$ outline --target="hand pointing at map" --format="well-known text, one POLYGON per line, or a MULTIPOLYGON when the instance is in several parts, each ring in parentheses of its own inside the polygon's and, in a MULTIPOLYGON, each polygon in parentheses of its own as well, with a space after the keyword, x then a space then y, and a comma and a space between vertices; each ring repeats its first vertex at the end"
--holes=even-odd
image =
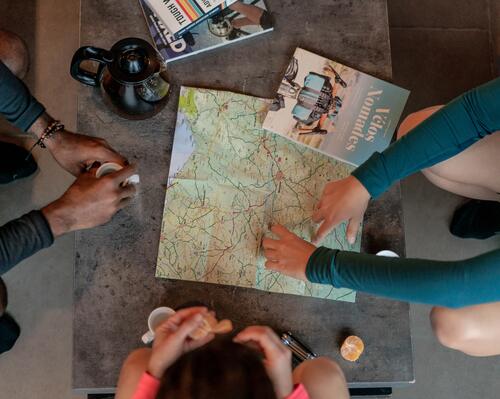
POLYGON ((266 268, 279 272, 294 278, 306 281, 307 280, 305 272, 308 261, 312 253, 316 250, 315 246, 300 238, 281 225, 277 224, 271 227, 271 231, 279 238, 277 240, 266 237, 262 240, 262 245, 264 249, 264 254, 267 260, 265 264, 266 268))
POLYGON ((332 230, 339 224, 344 221, 348 222, 346 234, 348 242, 352 245, 355 241, 356 237, 370 198, 370 195, 364 186, 352 175, 346 178, 328 183, 325 187, 323 193, 312 218, 314 222, 321 224, 313 241, 316 244, 320 243, 328 234, 332 230))

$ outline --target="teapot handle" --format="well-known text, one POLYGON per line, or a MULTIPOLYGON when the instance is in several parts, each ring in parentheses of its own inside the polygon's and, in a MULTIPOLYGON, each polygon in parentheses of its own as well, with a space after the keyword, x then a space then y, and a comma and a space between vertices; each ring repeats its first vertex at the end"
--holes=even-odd
POLYGON ((72 59, 70 71, 72 77, 76 80, 84 84, 92 86, 99 86, 102 73, 105 65, 113 61, 113 56, 111 52, 100 48, 90 46, 86 46, 77 50, 72 59), (86 60, 97 61, 99 65, 96 73, 85 70, 80 67, 81 63, 86 60))

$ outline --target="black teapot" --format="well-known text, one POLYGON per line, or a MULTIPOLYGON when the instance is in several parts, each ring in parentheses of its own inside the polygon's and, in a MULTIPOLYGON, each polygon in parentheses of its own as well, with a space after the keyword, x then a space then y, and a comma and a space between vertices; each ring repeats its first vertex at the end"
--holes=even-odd
POLYGON ((110 51, 90 46, 82 47, 74 54, 71 64, 71 77, 84 84, 101 88, 101 92, 105 102, 114 112, 127 119, 145 119, 154 115, 164 107, 168 98, 169 85, 166 80, 162 62, 158 57, 156 50, 146 41, 138 38, 127 38, 115 43, 110 51), (99 64, 96 72, 83 69, 80 63, 91 60, 99 64))

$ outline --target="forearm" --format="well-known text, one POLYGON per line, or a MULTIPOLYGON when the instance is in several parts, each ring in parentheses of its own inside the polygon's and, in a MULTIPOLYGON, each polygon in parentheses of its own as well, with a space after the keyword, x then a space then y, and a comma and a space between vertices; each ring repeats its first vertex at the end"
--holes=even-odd
POLYGON ((0 61, 0 115, 3 115, 8 121, 16 126, 23 131, 27 131, 33 124, 45 111, 44 107, 33 97, 24 83, 20 80, 0 61))
POLYGON ((229 6, 230 8, 248 19, 255 24, 259 24, 260 19, 264 11, 264 10, 260 8, 253 5, 249 5, 244 3, 240 1, 238 1, 229 6))
MULTIPOLYGON (((29 129, 28 132, 39 138, 43 135, 45 131, 54 120, 47 112, 43 112, 34 122, 29 129)), ((48 150, 53 153, 56 148, 61 145, 62 141, 64 140, 64 136, 68 134, 68 132, 64 130, 58 132, 49 138, 47 138, 42 142, 48 150)))
POLYGON ((385 191, 395 182, 411 174, 434 165, 459 153, 487 135, 500 130, 500 78, 465 93, 451 102, 423 122, 406 135, 394 143, 382 153, 375 153, 366 162, 353 172, 354 176, 364 185, 373 197, 377 197, 385 191))
MULTIPOLYGON (((52 118, 45 112, 44 112, 36 119, 30 127, 28 131, 32 134, 39 138, 40 138, 52 120, 52 118)), ((47 143, 49 142, 48 140, 47 143)))
POLYGON ((22 260, 32 255, 38 251, 51 245, 54 239, 49 225, 42 213, 39 211, 33 211, 0 227, 0 275, 5 273, 22 260))
POLYGON ((158 392, 160 387, 160 380, 152 376, 149 373, 145 372, 142 375, 140 380, 133 394, 132 399, 151 399, 156 398, 158 392))
POLYGON ((449 262, 415 259, 390 258, 349 252, 332 250, 322 247, 317 250, 311 257, 307 266, 306 273, 308 279, 313 282, 331 284, 338 288, 342 287, 399 300, 451 307, 461 307, 491 302, 500 301, 500 291, 498 287, 500 280, 500 249, 468 260, 449 262))

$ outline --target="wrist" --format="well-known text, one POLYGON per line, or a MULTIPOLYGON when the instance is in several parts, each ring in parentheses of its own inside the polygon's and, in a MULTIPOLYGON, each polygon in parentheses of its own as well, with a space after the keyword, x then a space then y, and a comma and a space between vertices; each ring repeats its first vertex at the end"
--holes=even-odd
POLYGON ((155 362, 153 357, 152 357, 147 367, 146 371, 153 377, 159 380, 163 377, 163 375, 168 367, 164 365, 160 365, 155 362))
POLYGON ((41 210, 41 211, 48 223, 54 237, 55 238, 67 233, 71 232, 73 230, 72 226, 71 217, 68 217, 68 214, 65 209, 64 203, 60 199, 48 205, 41 210))
POLYGON ((370 192, 368 190, 360 179, 356 176, 351 174, 349 177, 351 179, 352 183, 356 188, 360 195, 361 195, 368 201, 370 200, 371 196, 370 192))
POLYGON ((280 385, 275 387, 277 397, 281 399, 284 399, 291 395, 293 391, 293 383, 292 374, 290 370, 290 376, 278 384, 280 385))
POLYGON ((29 129, 28 131, 33 134, 38 138, 40 138, 53 119, 47 113, 43 113, 33 124, 29 129))
MULTIPOLYGON (((30 128, 29 132, 35 135, 39 140, 55 120, 51 116, 44 112, 33 124, 30 128)), ((43 145, 48 148, 51 152, 62 142, 64 137, 68 133, 64 130, 64 126, 62 126, 63 129, 55 132, 50 137, 46 137, 43 141, 43 145)))

